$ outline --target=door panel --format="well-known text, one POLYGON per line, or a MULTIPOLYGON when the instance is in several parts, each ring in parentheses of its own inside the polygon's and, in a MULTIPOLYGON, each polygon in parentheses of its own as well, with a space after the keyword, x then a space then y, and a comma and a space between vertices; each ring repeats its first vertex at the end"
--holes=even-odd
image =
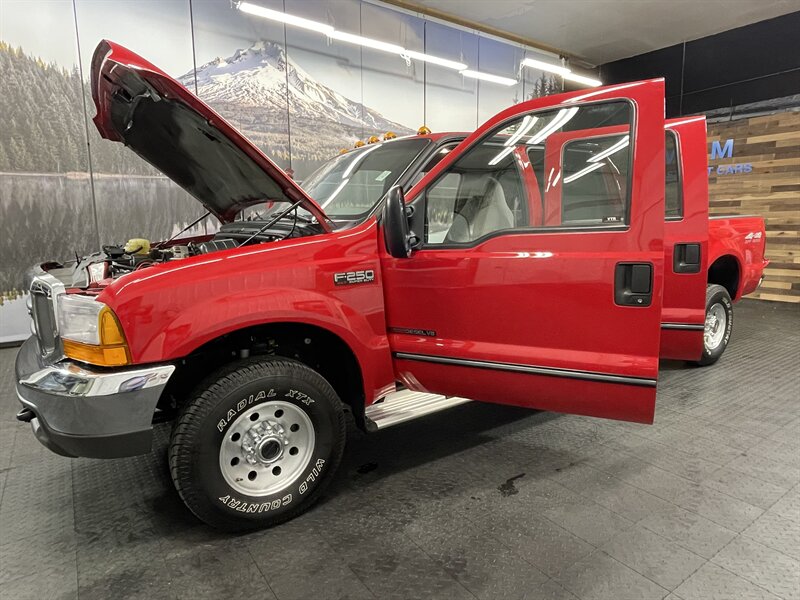
MULTIPOLYGON (((656 389, 663 281, 664 173, 663 142, 663 79, 537 99, 517 105, 494 117, 460 145, 408 193, 408 202, 422 201, 426 194, 440 204, 428 212, 429 241, 408 260, 382 256, 388 327, 397 376, 411 389, 542 409, 643 422, 652 422, 656 389), (564 155, 562 131, 596 130, 598 114, 620 115, 619 106, 624 105, 632 144, 624 170, 627 184, 617 190, 624 195, 625 213, 621 219, 605 220, 603 204, 594 203, 597 214, 582 224, 519 222, 508 216, 514 203, 543 201, 539 186, 551 187, 567 163, 549 162, 559 173, 543 173, 544 160, 523 161, 517 146, 528 144, 533 154, 564 155), (618 263, 649 265, 652 271, 651 302, 638 305, 618 305, 615 300, 615 280, 618 263), (487 165, 502 166, 505 157, 518 168, 534 170, 533 176, 519 176, 527 198, 511 198, 515 188, 503 179, 508 171, 490 171, 487 165), (451 210, 441 222, 436 222, 441 211, 451 210)), ((594 189, 578 181, 587 172, 607 168, 591 166, 602 149, 586 147, 585 166, 563 178, 559 205, 577 201, 592 204, 594 189)), ((550 189, 543 196, 556 202, 550 189)), ((529 208, 529 218, 538 212, 529 208)))
POLYGON ((665 165, 666 197, 666 218, 664 235, 665 249, 665 278, 662 314, 661 358, 688 360, 699 360, 703 351, 703 331, 707 277, 708 243, 708 188, 706 142, 706 126, 704 116, 666 121, 665 165))

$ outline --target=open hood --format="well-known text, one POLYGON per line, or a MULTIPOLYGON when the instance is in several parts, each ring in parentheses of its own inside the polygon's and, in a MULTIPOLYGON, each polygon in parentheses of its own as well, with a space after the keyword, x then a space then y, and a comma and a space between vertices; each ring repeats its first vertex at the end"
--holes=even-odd
POLYGON ((252 143, 180 83, 138 55, 115 43, 103 39, 98 45, 93 55, 91 73, 91 90, 97 113, 93 120, 102 137, 123 143, 190 193, 223 222, 230 222, 239 211, 247 206, 270 201, 297 203, 314 215, 326 231, 331 230, 327 218, 319 206, 290 178, 252 143))

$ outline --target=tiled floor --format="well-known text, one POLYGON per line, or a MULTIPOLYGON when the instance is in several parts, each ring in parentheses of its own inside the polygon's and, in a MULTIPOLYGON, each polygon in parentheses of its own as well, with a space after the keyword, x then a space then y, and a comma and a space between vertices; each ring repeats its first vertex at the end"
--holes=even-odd
POLYGON ((0 598, 191 598, 402 598, 655 599, 684 600, 800 598, 800 310, 747 300, 738 306, 734 337, 721 363, 702 370, 674 363, 663 363, 656 424, 644 426, 473 404, 368 436, 352 430, 343 466, 326 499, 301 518, 272 530, 238 536, 222 535, 202 526, 184 509, 172 487, 165 465, 166 428, 161 428, 156 450, 149 456, 117 461, 68 460, 51 454, 36 443, 27 426, 12 420, 17 408, 12 385, 13 349, 0 352, 0 598))

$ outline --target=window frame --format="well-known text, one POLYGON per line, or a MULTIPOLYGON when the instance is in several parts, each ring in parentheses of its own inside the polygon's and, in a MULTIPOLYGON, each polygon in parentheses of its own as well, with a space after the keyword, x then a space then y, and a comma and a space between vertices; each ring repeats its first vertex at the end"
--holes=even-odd
MULTIPOLYGON (((667 209, 666 190, 666 169, 665 172, 665 184, 664 182, 665 192, 664 202, 665 210, 665 222, 681 222, 685 217, 685 202, 683 185, 684 181, 683 174, 682 155, 680 145, 680 137, 677 132, 669 128, 665 128, 665 137, 671 135, 675 144, 675 155, 677 176, 678 204, 679 214, 670 216, 666 214, 667 209)), ((666 142, 665 144, 665 167, 666 165, 666 142)))
MULTIPOLYGON (((627 232, 630 228, 629 219, 632 203, 631 194, 627 194, 625 211, 627 216, 625 223, 614 223, 606 225, 576 226, 531 226, 517 227, 495 231, 469 242, 441 244, 431 243, 424 239, 419 249, 421 251, 428 249, 460 249, 473 248, 498 236, 532 234, 587 233, 595 232, 604 233, 627 232)), ((636 142, 635 135, 638 119, 638 114, 635 103, 629 98, 614 98, 610 99, 582 102, 576 105, 582 108, 606 104, 623 103, 628 105, 630 112, 628 123, 632 142, 628 167, 628 185, 631 190, 636 142)), ((577 103, 567 102, 531 111, 518 113, 499 123, 461 153, 464 154, 481 144, 512 123, 519 120, 525 116, 557 111, 566 108, 573 108, 577 103)), ((439 182, 462 157, 458 156, 450 167, 444 170, 432 181, 425 188, 413 202, 425 201, 425 239, 428 231, 427 199, 429 190, 439 182)))
MULTIPOLYGON (((627 134, 613 133, 606 133, 574 138, 567 141, 561 146, 559 158, 561 166, 565 164, 565 154, 568 146, 575 143, 602 138, 618 137, 622 135, 632 136, 631 130, 627 134)), ((631 185, 630 169, 632 168, 631 151, 628 158, 628 171, 626 174, 627 183, 623 205, 624 213, 624 218, 622 222, 625 226, 629 226, 630 214, 630 200, 629 195, 631 191, 631 185)), ((562 187, 560 201, 560 209, 563 223, 565 189, 563 181, 563 172, 562 174, 562 187)), ((603 180, 608 192, 608 174, 602 173, 603 180)), ((596 227, 604 225, 601 223, 598 225, 585 225, 588 227, 596 227)), ((569 225, 563 225, 563 227, 572 227, 569 225)), ((606 164, 606 160, 608 157, 602 161, 606 164)))

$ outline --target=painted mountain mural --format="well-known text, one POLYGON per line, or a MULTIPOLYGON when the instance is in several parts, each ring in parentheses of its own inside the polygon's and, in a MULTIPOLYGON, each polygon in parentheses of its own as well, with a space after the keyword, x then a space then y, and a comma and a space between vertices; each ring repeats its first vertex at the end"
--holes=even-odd
MULTIPOLYGON (((409 128, 385 118, 378 112, 346 97, 315 80, 287 56, 282 46, 273 42, 261 41, 245 49, 238 50, 229 58, 218 58, 199 67, 196 72, 197 92, 200 97, 284 167, 288 165, 290 138, 292 165, 300 178, 309 173, 312 168, 333 156, 343 147, 352 147, 355 140, 392 130, 399 134, 412 133, 409 128), (286 116, 287 98, 289 109, 289 123, 286 116)), ((189 90, 194 90, 195 74, 190 72, 179 79, 189 90)))

